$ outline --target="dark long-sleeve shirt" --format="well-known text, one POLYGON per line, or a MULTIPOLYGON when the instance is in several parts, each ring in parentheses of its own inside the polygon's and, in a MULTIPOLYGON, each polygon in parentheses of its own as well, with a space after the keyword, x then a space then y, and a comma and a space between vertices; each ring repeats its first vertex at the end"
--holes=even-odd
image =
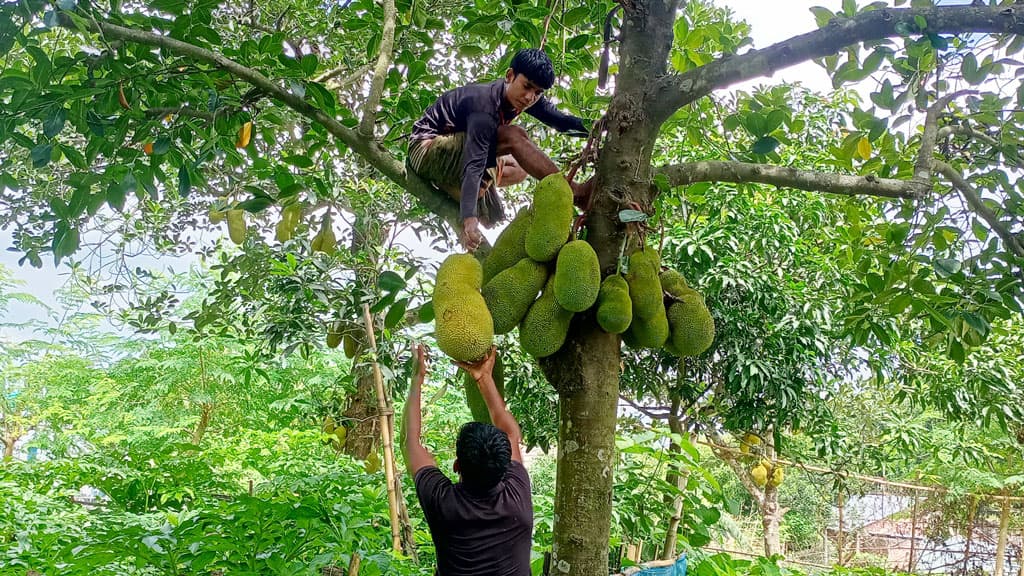
MULTIPOLYGON (((497 134, 499 125, 510 123, 520 113, 505 100, 505 81, 501 79, 489 83, 468 85, 445 92, 426 110, 421 118, 414 124, 411 139, 416 140, 426 140, 438 136, 466 132, 462 161, 461 214, 464 219, 475 216, 480 185, 486 170, 497 165, 497 134)), ((558 131, 581 137, 588 135, 582 119, 558 110, 547 98, 541 96, 535 104, 526 109, 526 113, 558 131)))

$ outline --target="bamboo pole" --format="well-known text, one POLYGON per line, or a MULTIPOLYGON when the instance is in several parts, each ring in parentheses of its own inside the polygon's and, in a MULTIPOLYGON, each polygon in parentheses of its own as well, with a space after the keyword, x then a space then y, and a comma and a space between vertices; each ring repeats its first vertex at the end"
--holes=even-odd
POLYGON ((1021 554, 1019 560, 1019 572, 1018 576, 1024 576, 1024 525, 1022 525, 1021 530, 1021 554))
POLYGON ((844 518, 845 500, 841 490, 838 495, 838 523, 837 546, 837 558, 839 566, 843 566, 845 561, 844 556, 844 518))
POLYGON ((910 547, 908 565, 908 573, 913 573, 915 565, 914 559, 916 542, 918 513, 918 502, 919 498, 915 491, 912 509, 912 527, 910 543, 910 547))
POLYGON ((1011 504, 1006 498, 1006 491, 1004 488, 1004 497, 1002 500, 1002 507, 1001 511, 995 562, 994 572, 994 576, 1003 576, 1004 572, 1009 525, 1011 504))
POLYGON ((377 359, 377 347, 372 318, 368 304, 364 303, 363 307, 364 319, 369 348, 371 352, 371 362, 377 397, 378 413, 381 429, 384 458, 384 464, 387 488, 393 547, 394 552, 402 553, 398 503, 395 480, 394 459, 394 449, 392 439, 392 430, 389 426, 389 416, 391 411, 388 406, 381 372, 377 359))
POLYGON ((966 540, 962 566, 962 574, 967 574, 971 552, 971 546, 974 535, 975 523, 979 504, 976 498, 972 498, 968 513, 968 523, 966 540))

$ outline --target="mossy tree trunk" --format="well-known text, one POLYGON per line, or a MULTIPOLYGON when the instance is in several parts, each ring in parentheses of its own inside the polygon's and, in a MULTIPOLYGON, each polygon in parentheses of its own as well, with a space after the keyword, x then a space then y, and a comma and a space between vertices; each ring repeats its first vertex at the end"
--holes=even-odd
MULTIPOLYGON (((614 439, 616 426, 620 370, 620 337, 600 331, 591 315, 583 315, 575 320, 564 348, 541 364, 548 378, 560 395, 560 426, 551 575, 556 576, 607 576, 615 453, 614 439)), ((618 49, 620 66, 613 99, 606 117, 606 134, 597 167, 594 197, 586 224, 587 239, 597 252, 604 275, 614 273, 625 229, 618 219, 618 213, 632 201, 649 211, 653 198, 651 154, 661 124, 646 113, 656 97, 651 80, 665 75, 679 0, 622 1, 622 39, 618 49)))

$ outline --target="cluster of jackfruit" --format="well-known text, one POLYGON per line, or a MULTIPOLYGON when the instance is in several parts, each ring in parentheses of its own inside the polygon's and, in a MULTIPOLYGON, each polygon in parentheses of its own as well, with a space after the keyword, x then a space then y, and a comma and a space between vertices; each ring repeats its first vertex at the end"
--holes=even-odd
POLYGON ((750 473, 751 478, 757 486, 762 487, 768 486, 773 488, 777 487, 783 483, 785 475, 783 465, 763 458, 758 464, 751 468, 750 473))

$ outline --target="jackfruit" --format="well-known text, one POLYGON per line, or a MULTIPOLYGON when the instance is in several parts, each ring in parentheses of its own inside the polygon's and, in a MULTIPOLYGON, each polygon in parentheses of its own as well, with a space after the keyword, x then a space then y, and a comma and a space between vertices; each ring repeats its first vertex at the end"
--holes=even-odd
POLYGON ((635 315, 627 331, 626 344, 633 348, 641 348, 660 349, 665 345, 670 335, 670 328, 668 320, 662 307, 662 313, 651 318, 642 318, 635 315))
POLYGON ((369 474, 374 474, 378 473, 381 469, 381 459, 376 452, 371 452, 367 457, 365 461, 364 466, 365 471, 369 474))
POLYGON ((520 326, 520 341, 523 349, 532 356, 539 358, 545 357, 555 353, 563 346, 568 332, 573 313, 562 308, 558 303, 555 297, 553 288, 554 280, 553 275, 548 281, 541 296, 530 308, 520 326))
POLYGON ((208 217, 211 224, 217 224, 221 223, 224 219, 225 215, 225 211, 221 210, 218 210, 213 207, 211 207, 208 213, 208 217))
POLYGON ((525 237, 532 218, 532 212, 530 208, 522 208, 498 237, 490 253, 483 263, 483 284, 485 285, 502 271, 513 266, 522 259, 528 257, 525 247, 525 237))
POLYGON ((329 213, 323 215, 320 231, 314 237, 310 246, 314 252, 321 251, 329 255, 333 254, 336 248, 337 239, 333 229, 331 218, 329 213))
POLYGON ((354 358, 358 351, 358 344, 354 337, 353 338, 350 334, 346 334, 343 339, 343 348, 346 358, 350 359, 354 358))
POLYGON ((495 334, 504 334, 514 329, 524 317, 540 291, 544 288, 548 276, 547 267, 528 258, 523 258, 515 265, 499 273, 483 287, 482 294, 493 319, 495 334))
POLYGON ((668 269, 660 273, 659 278, 663 291, 674 298, 678 299, 683 297, 683 295, 694 291, 688 284, 682 274, 677 271, 672 269, 668 269))
POLYGON ((292 204, 282 209, 281 218, 275 229, 275 238, 280 242, 285 242, 291 239, 301 219, 302 209, 301 204, 292 204))
POLYGON ((582 240, 576 240, 565 244, 558 253, 555 275, 554 290, 557 301, 565 309, 572 312, 581 312, 587 310, 596 302, 601 286, 601 274, 598 256, 590 244, 582 240))
POLYGON ((748 432, 742 437, 739 448, 742 454, 749 454, 753 447, 759 446, 762 442, 760 437, 755 434, 748 432))
MULTIPOLYGON (((492 423, 486 404, 480 391, 479 386, 470 374, 464 372, 463 385, 466 397, 467 405, 470 409, 474 421, 488 424, 492 423)), ((495 386, 503 399, 505 398, 503 364, 500 355, 496 355, 495 363, 492 372, 492 377, 495 383, 495 386)))
POLYGON ((753 480, 756 485, 763 487, 767 484, 768 476, 768 469, 762 464, 758 464, 751 469, 750 473, 753 480))
POLYGON ((683 295, 681 299, 670 306, 668 316, 671 328, 672 352, 682 357, 699 355, 709 348, 714 341, 715 331, 713 319, 705 304, 702 296, 694 290, 683 295))
POLYGON ((328 329, 326 343, 329 348, 333 349, 338 347, 342 340, 342 323, 339 321, 333 321, 328 329))
POLYGON ((229 234, 229 238, 236 244, 240 245, 244 242, 246 235, 247 227, 245 217, 245 211, 241 209, 232 209, 226 211, 226 217, 229 234))
POLYGON ((622 276, 616 274, 608 277, 602 282, 598 299, 597 320, 602 329, 611 334, 620 334, 626 331, 632 320, 632 303, 630 299, 628 285, 622 276))
POLYGON ((633 308, 634 324, 637 318, 649 320, 665 313, 663 292, 659 278, 660 258, 657 252, 651 247, 644 250, 634 252, 629 258, 629 267, 626 277, 633 308))
POLYGON ((768 482, 769 486, 776 487, 782 484, 784 480, 784 472, 782 466, 776 465, 772 471, 771 476, 768 482))
POLYGON ((438 270, 433 297, 435 316, 435 336, 440 349, 457 361, 475 361, 484 356, 490 348, 494 336, 493 320, 479 291, 482 274, 481 264, 472 256, 467 254, 455 254, 447 257, 438 270))
POLYGON ((525 238, 525 248, 529 257, 538 262, 547 262, 553 259, 567 240, 572 224, 574 211, 572 190, 562 173, 554 173, 544 178, 539 184, 534 195, 533 216, 525 238))

